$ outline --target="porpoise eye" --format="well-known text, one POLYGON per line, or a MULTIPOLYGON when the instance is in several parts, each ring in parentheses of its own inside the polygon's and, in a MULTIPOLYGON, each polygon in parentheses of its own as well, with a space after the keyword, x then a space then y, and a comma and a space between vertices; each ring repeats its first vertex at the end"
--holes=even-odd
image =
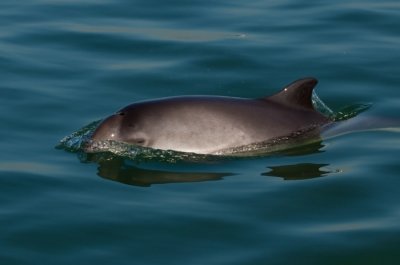
POLYGON ((140 145, 144 145, 146 142, 147 141, 143 138, 138 138, 134 140, 135 144, 140 145))

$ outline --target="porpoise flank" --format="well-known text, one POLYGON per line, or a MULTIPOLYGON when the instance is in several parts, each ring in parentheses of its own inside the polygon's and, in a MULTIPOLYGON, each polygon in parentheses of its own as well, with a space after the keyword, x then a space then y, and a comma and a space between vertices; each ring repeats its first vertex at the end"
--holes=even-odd
MULTIPOLYGON (((333 121, 315 110, 312 103, 312 92, 317 83, 315 78, 305 78, 294 82, 287 86, 278 93, 268 97, 251 99, 217 96, 186 96, 166 98, 134 103, 125 107, 103 120, 94 131, 91 137, 91 144, 100 141, 109 140, 158 149, 203 154, 223 154, 238 147, 251 145, 285 137, 290 137, 312 130, 318 131, 320 127, 333 121)), ((86 149, 87 152, 94 152, 89 143, 86 149)))

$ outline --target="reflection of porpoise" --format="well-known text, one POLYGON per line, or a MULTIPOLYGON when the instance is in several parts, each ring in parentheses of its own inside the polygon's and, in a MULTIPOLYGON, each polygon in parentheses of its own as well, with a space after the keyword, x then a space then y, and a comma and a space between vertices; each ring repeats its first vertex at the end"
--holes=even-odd
POLYGON ((98 175, 104 178, 122 183, 136 186, 149 187, 154 184, 182 183, 197 182, 222 180, 225 177, 234 175, 233 173, 219 172, 214 172, 182 171, 164 170, 146 169, 137 167, 128 163, 123 159, 119 157, 109 157, 109 159, 102 160, 97 162, 99 166, 98 169, 98 175))
MULTIPOLYGON (((318 80, 311 78, 306 78, 294 82, 275 95, 263 98, 255 99, 236 98, 213 96, 194 96, 176 97, 133 103, 105 119, 96 129, 91 138, 92 142, 110 140, 159 149, 206 154, 223 154, 238 147, 264 142, 287 137, 295 137, 303 133, 313 131, 319 132, 319 128, 323 125, 332 122, 331 120, 315 110, 312 103, 312 92, 318 80)), ((89 144, 85 151, 94 151, 89 144)))

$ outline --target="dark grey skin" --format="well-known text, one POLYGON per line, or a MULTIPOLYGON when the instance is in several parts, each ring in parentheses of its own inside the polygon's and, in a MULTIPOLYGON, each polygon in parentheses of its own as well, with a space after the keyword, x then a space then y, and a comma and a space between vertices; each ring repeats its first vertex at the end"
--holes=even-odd
MULTIPOLYGON (((270 141, 288 136, 292 137, 294 133, 303 131, 318 130, 321 126, 331 123, 331 120, 315 110, 312 103, 312 92, 317 83, 315 78, 305 78, 292 83, 276 94, 265 98, 253 99, 237 98, 214 96, 187 96, 167 98, 135 103, 123 108, 100 123, 91 137, 92 142, 107 140, 112 140, 157 149, 204 154, 220 154, 231 153, 235 148, 270 141)), ((92 152, 90 146, 85 151, 92 152)))

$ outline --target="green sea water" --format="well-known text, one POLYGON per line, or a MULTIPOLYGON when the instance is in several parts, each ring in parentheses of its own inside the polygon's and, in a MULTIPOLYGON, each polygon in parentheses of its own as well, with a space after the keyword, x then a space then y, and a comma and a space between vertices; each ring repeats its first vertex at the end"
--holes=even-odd
POLYGON ((135 101, 178 95, 219 95, 252 98, 270 95, 294 80, 306 76, 315 76, 319 80, 317 94, 336 113, 351 114, 355 106, 371 106, 361 114, 381 120, 400 119, 400 4, 396 1, 242 1, 225 1, 86 0, 76 1, 56 0, 6 1, 0 2, 0 227, 0 264, 233 264, 400 264, 400 141, 398 128, 367 130, 338 135, 310 145, 298 147, 286 152, 264 156, 199 161, 137 160, 124 157, 87 157, 84 153, 57 148, 61 139, 135 101))

